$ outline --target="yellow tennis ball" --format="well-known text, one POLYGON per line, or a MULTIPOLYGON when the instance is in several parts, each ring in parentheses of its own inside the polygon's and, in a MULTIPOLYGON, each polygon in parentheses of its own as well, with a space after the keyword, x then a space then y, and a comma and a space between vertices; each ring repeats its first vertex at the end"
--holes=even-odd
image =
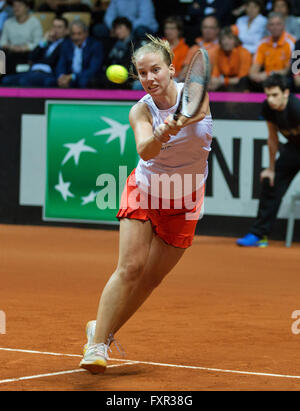
POLYGON ((107 78, 111 81, 118 84, 124 83, 127 80, 128 76, 128 71, 124 66, 120 65, 112 65, 107 68, 106 73, 107 78))

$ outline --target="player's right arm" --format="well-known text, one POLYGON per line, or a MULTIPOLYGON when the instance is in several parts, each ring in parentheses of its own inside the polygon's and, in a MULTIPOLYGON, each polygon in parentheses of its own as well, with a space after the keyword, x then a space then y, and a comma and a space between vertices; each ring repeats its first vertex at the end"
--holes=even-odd
POLYGON ((268 178, 270 182, 270 185, 273 186, 274 185, 275 173, 275 167, 276 155, 278 151, 279 143, 278 131, 277 126, 273 123, 268 121, 267 123, 268 131, 268 137, 269 159, 269 166, 267 169, 263 170, 260 176, 262 181, 264 178, 268 178))
POLYGON ((162 124, 162 125, 156 128, 153 133, 152 117, 147 105, 144 103, 136 103, 131 109, 129 115, 129 121, 134 133, 136 144, 137 151, 140 157, 145 161, 149 160, 157 156, 160 152, 162 145, 162 143, 166 142, 171 138, 167 132, 168 127, 162 124))

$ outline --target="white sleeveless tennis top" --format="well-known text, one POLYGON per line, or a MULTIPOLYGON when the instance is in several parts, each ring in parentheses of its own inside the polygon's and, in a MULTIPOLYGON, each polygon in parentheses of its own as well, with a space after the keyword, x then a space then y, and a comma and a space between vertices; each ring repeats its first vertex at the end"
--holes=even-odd
MULTIPOLYGON (((181 198, 202 187, 207 177, 208 169, 207 159, 211 149, 212 133, 212 117, 209 115, 199 122, 185 127, 175 136, 171 136, 170 140, 162 146, 160 153, 154 158, 147 161, 140 159, 136 168, 135 176, 137 185, 141 191, 153 194, 151 190, 153 185, 154 176, 161 178, 164 174, 166 178, 181 179, 185 187, 181 190, 175 190, 170 194, 170 198, 181 198)), ((175 82, 177 89, 177 102, 174 106, 166 110, 159 110, 149 94, 143 97, 138 103, 146 103, 152 115, 153 121, 153 130, 159 125, 164 123, 164 121, 170 114, 174 114, 178 105, 183 84, 175 82)), ((160 193, 159 197, 165 197, 160 193)))

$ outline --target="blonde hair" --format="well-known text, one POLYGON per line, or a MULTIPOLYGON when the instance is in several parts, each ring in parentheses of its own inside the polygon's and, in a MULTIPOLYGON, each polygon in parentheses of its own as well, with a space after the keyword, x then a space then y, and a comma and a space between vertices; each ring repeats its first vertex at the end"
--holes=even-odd
POLYGON ((174 54, 168 41, 157 37, 155 37, 147 33, 147 37, 150 41, 140 47, 136 50, 133 50, 132 59, 131 58, 132 63, 136 69, 136 65, 138 57, 143 54, 148 53, 160 53, 162 56, 165 63, 169 66, 171 65, 174 57, 174 54))

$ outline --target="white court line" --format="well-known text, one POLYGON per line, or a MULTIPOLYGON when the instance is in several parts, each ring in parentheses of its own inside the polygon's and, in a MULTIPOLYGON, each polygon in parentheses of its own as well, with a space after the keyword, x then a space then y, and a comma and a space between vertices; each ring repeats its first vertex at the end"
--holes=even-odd
POLYGON ((18 352, 23 353, 36 354, 43 355, 58 356, 77 357, 82 357, 82 355, 68 354, 57 353, 49 352, 45 352, 30 350, 19 349, 3 348, 0 347, 0 351, 18 352))
MULTIPOLYGON (((88 372, 84 369, 78 369, 74 370, 58 372, 28 376, 23 377, 8 379, 4 380, 0 380, 0 384, 10 383, 14 382, 23 381, 41 378, 55 376, 70 374, 82 372, 88 372)), ((129 362, 127 363, 108 365, 107 368, 111 368, 118 367, 125 365, 129 365, 133 364, 133 362, 129 362)))
MULTIPOLYGON (((122 362, 127 363, 123 365, 141 364, 158 366, 167 367, 187 369, 191 369, 211 372, 222 373, 228 373, 244 375, 259 376, 272 377, 292 379, 299 379, 300 381, 300 376, 279 374, 272 373, 254 372, 246 371, 232 370, 213 368, 197 366, 193 366, 173 364, 161 363, 141 361, 120 359, 116 359, 110 358, 110 360, 122 362)), ((19 349, 3 348, 0 347, 0 351, 6 351, 27 353, 43 355, 61 356, 76 357, 82 357, 82 355, 69 354, 55 353, 36 351, 19 349)), ((110 365, 108 367, 118 366, 116 365, 110 365)))
POLYGON ((13 378, 4 380, 0 380, 0 384, 10 383, 15 382, 27 380, 35 379, 52 376, 62 375, 86 371, 82 369, 78 369, 76 370, 65 371, 52 373, 35 375, 33 376, 28 376, 17 378, 13 378))

